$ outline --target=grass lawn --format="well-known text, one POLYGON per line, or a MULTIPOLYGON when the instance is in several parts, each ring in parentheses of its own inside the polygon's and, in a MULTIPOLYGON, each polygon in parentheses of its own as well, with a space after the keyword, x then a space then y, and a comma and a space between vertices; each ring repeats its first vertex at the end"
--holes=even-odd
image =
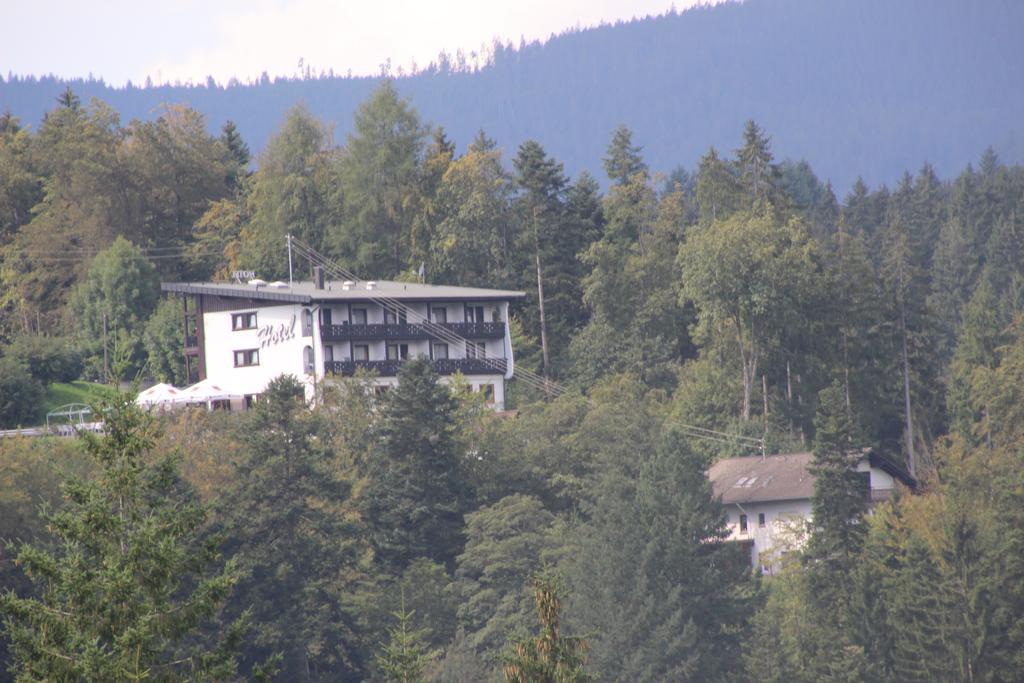
POLYGON ((37 417, 38 424, 44 424, 47 413, 69 403, 80 403, 89 404, 105 395, 109 395, 113 391, 109 386, 86 381, 76 381, 69 383, 53 383, 47 387, 37 417))

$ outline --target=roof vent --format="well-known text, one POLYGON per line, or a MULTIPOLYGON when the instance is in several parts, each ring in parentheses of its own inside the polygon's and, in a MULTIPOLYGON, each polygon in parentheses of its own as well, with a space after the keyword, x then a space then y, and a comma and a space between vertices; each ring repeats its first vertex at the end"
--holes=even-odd
POLYGON ((375 281, 368 281, 364 284, 367 290, 372 290, 377 288, 377 282, 375 281))
POLYGON ((247 284, 258 287, 261 286, 267 286, 267 282, 264 280, 255 278, 249 280, 247 284))
POLYGON ((346 291, 351 290, 352 288, 355 284, 353 281, 347 280, 342 283, 342 289, 346 291))
POLYGON ((280 289, 281 288, 286 288, 290 286, 288 284, 281 281, 273 281, 266 286, 280 289))

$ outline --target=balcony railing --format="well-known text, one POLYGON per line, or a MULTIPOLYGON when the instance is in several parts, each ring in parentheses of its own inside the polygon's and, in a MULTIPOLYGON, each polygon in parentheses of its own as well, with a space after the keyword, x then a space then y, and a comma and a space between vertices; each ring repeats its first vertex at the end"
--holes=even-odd
MULTIPOLYGON (((463 359, 437 359, 433 360, 435 371, 439 374, 448 375, 460 372, 465 375, 496 374, 504 374, 506 369, 506 360, 501 358, 476 359, 472 358, 463 359)), ((345 360, 324 362, 325 373, 343 376, 353 376, 358 368, 377 372, 378 376, 396 376, 402 360, 356 361, 345 360)))
POLYGON ((452 334, 465 338, 485 339, 505 337, 505 322, 452 322, 446 323, 351 324, 347 323, 321 326, 321 336, 323 341, 359 341, 443 339, 438 328, 442 328, 452 334))

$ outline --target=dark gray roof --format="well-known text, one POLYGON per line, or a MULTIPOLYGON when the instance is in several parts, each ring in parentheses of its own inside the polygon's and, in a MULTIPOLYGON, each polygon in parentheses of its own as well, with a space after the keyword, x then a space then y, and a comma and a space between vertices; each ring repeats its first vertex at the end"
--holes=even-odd
MULTIPOLYGON (((715 495, 722 497, 722 502, 727 504, 810 499, 814 493, 815 477, 809 470, 814 456, 811 452, 771 455, 766 457, 756 456, 729 458, 717 461, 707 471, 715 495)), ((905 485, 913 489, 917 482, 903 469, 875 453, 865 449, 864 454, 868 459, 870 466, 883 470, 905 485)))
POLYGON ((526 293, 519 291, 384 281, 377 281, 373 289, 367 289, 365 281, 358 282, 345 290, 342 281, 327 281, 323 289, 316 289, 312 281, 296 281, 290 285, 286 284, 282 287, 229 282, 208 282, 190 283, 166 282, 161 284, 162 291, 263 300, 291 302, 305 304, 317 302, 362 302, 385 298, 391 298, 403 301, 504 301, 524 298, 526 293))
POLYGON ((809 499, 814 491, 814 477, 807 468, 813 457, 810 452, 791 454, 729 458, 717 461, 709 469, 708 474, 715 496, 721 496, 722 502, 727 504, 755 502, 809 499))

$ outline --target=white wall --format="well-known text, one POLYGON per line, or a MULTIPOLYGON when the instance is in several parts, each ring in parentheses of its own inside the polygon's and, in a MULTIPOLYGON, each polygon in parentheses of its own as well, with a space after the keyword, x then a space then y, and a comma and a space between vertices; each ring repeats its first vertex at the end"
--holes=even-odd
POLYGON ((312 377, 305 374, 303 350, 306 346, 314 346, 314 366, 322 373, 323 356, 318 339, 319 326, 314 323, 313 334, 303 337, 302 332, 302 305, 287 305, 211 313, 203 313, 203 327, 206 377, 229 393, 242 395, 262 393, 268 382, 282 374, 291 374, 308 385, 307 393, 312 391, 312 377), (257 324, 255 330, 232 330, 232 315, 253 310, 257 312, 257 324), (234 351, 259 349, 259 365, 235 368, 234 363, 234 351), (283 329, 287 332, 274 338, 266 332, 279 333, 283 329))
POLYGON ((740 505, 730 504, 725 506, 728 517, 729 540, 753 540, 754 544, 751 553, 751 566, 763 564, 771 568, 778 560, 782 552, 799 548, 802 543, 802 538, 796 537, 795 533, 805 521, 811 518, 811 500, 795 500, 793 501, 774 501, 751 503, 740 505), (739 518, 742 513, 747 515, 747 533, 739 533, 739 518), (764 528, 758 527, 758 516, 762 512, 766 517, 766 523, 764 528))

